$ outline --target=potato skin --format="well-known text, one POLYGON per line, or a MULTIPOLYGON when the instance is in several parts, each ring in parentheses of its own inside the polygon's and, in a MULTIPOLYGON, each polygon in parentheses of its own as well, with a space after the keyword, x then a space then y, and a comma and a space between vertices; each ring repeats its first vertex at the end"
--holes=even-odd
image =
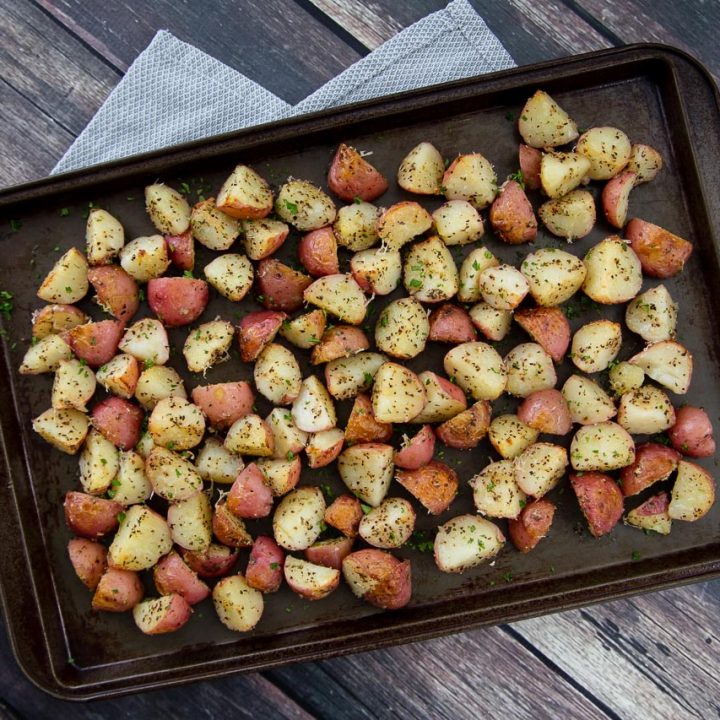
POLYGON ((456 344, 473 341, 478 337, 476 331, 468 312, 457 306, 449 304, 444 304, 432 311, 429 317, 430 328, 427 340, 456 344))
POLYGON ((406 605, 410 600, 412 591, 411 576, 411 566, 409 560, 400 561, 389 553, 376 549, 367 549, 354 552, 347 556, 343 562, 343 569, 346 579, 351 572, 362 577, 370 585, 361 597, 369 603, 383 609, 398 609, 406 605))
POLYGON ((96 368, 110 361, 116 352, 124 331, 124 324, 117 320, 105 320, 97 322, 92 322, 76 326, 69 331, 69 343, 75 355, 79 358, 86 361, 91 367, 96 368))
POLYGON ((241 359, 246 362, 251 362, 255 360, 266 345, 272 342, 287 316, 284 312, 267 310, 249 313, 243 317, 238 326, 237 334, 241 359))
POLYGON ((121 266, 111 265, 91 267, 88 271, 88 280, 95 290, 99 304, 108 309, 111 315, 120 321, 127 322, 132 318, 139 308, 139 290, 136 282, 121 266))
POLYGON ((425 465, 415 470, 400 470, 396 472, 395 479, 411 494, 433 515, 440 514, 448 508, 456 496, 459 484, 457 475, 454 470, 442 462, 432 460, 425 465))
POLYGON ((123 511, 123 507, 120 503, 76 491, 70 491, 65 495, 64 506, 64 512, 67 525, 75 534, 87 538, 98 538, 116 530, 118 526, 118 514, 123 511))
POLYGON ((314 346, 311 355, 311 363, 315 365, 330 362, 335 359, 349 357, 369 348, 369 340, 361 328, 350 325, 337 325, 325 331, 319 343, 314 346))
POLYGON ((137 626, 144 633, 150 635, 162 634, 177 631, 188 622, 192 614, 191 605, 179 594, 173 593, 168 595, 138 603, 133 610, 133 616, 137 626))
POLYGON ((548 533, 553 519, 556 508, 553 503, 545 499, 538 499, 526 505, 517 519, 509 519, 508 524, 508 533, 512 542, 520 552, 526 553, 533 549, 548 533))
POLYGON ((273 500, 272 492, 265 482, 263 473, 255 463, 250 463, 240 473, 231 488, 227 498, 227 504, 228 510, 239 518, 259 518, 268 516, 272 510, 273 500))
POLYGON ((610 532, 621 518, 623 511, 623 495, 619 487, 610 476, 595 471, 581 474, 570 473, 570 481, 579 503, 580 508, 588 523, 589 529, 592 535, 597 538, 610 532))
POLYGON ((502 186, 498 195, 493 202, 489 212, 490 222, 494 230, 504 242, 513 245, 534 241, 537 235, 537 220, 534 213, 533 208, 520 184, 514 180, 509 180, 502 186))
POLYGON ((291 268, 280 261, 273 258, 266 258, 259 262, 256 271, 256 283, 259 291, 262 304, 269 310, 278 310, 286 312, 293 312, 302 307, 304 301, 303 296, 304 291, 312 282, 312 278, 291 268))
POLYGON ((667 479, 677 468, 681 457, 680 453, 669 447, 656 443, 649 442, 638 446, 636 449, 634 462, 620 471, 620 484, 625 497, 638 494, 654 483, 667 479))
POLYGON ((569 323, 565 315, 559 307, 536 307, 516 310, 513 317, 517 322, 552 358, 555 363, 561 363, 570 344, 571 332, 569 323))
POLYGON ((124 612, 131 609, 142 600, 144 593, 144 588, 137 572, 109 567, 100 579, 92 600, 92 609, 111 612, 124 612))
POLYGON ((142 409, 127 400, 117 397, 108 397, 93 408, 92 415, 92 424, 108 440, 121 450, 129 450, 135 447, 140 439, 142 425, 145 415, 142 409))
POLYGON ((250 553, 245 578, 248 585, 264 593, 276 592, 282 584, 285 553, 272 537, 260 536, 256 538, 250 553))
POLYGON ((173 265, 183 271, 191 271, 194 269, 195 257, 194 238, 190 227, 185 232, 178 235, 166 235, 165 239, 167 246, 169 256, 173 265))
POLYGON ((347 443, 386 442, 392 437, 392 424, 378 421, 373 414, 372 403, 367 395, 359 394, 356 398, 345 428, 345 439, 347 443))
POLYGON ((327 179, 329 189, 341 199, 350 202, 357 197, 366 202, 371 202, 385 192, 388 187, 388 183, 384 176, 373 166, 354 148, 342 143, 337 149, 330 166, 327 179))
POLYGON ((237 549, 231 549, 223 545, 212 543, 207 550, 201 551, 182 550, 182 558, 193 571, 202 578, 212 578, 221 577, 229 574, 236 562, 239 554, 237 549))
POLYGON ((436 428, 437 437, 448 447, 460 449, 467 449, 476 447, 489 431, 492 410, 489 402, 484 399, 475 403, 469 408, 443 423, 436 428))
POLYGON ((690 457, 710 457, 715 454, 716 444, 713 435, 713 429, 712 424, 705 410, 701 408, 689 406, 685 406, 677 409, 675 424, 667 431, 672 445, 676 450, 690 457))
POLYGON ((203 280, 185 277, 162 277, 149 280, 147 288, 147 297, 149 306, 166 327, 178 327, 192 323, 202 314, 208 302, 209 296, 208 284, 203 280))
POLYGON ((431 425, 423 425, 419 431, 399 450, 395 451, 394 462, 397 467, 407 470, 416 470, 430 462, 434 454, 435 442, 435 437, 431 425))
POLYGON ((632 248, 639 257, 643 272, 650 277, 663 278, 669 278, 674 276, 682 270, 693 250, 692 244, 685 240, 656 225, 634 217, 628 222, 624 233, 632 248))
POLYGON ((86 538, 72 538, 68 544, 68 555, 78 578, 91 590, 95 590, 107 568, 107 547, 86 538))
POLYGON ((542 154, 539 149, 520 143, 519 148, 519 163, 525 185, 528 190, 536 190, 541 187, 540 172, 542 154))
POLYGON ((334 500, 325 510, 324 519, 325 523, 337 529, 349 538, 357 537, 359 525, 363 517, 363 512, 360 501, 356 497, 349 495, 341 495, 334 500))
POLYGON ((326 540, 318 541, 304 551, 305 558, 310 562, 315 564, 333 568, 338 570, 342 570, 342 562, 347 555, 351 552, 354 542, 353 538, 345 536, 326 540))
POLYGON ((544 433, 558 435, 564 435, 570 432, 572 428, 572 419, 570 410, 561 392, 555 389, 548 389, 535 392, 526 397, 518 408, 517 415, 520 421, 532 428, 544 433))
POLYGON ((191 605, 197 604, 205 599, 211 594, 208 587, 175 551, 171 551, 159 561, 153 569, 153 579, 158 592, 162 595, 177 594, 183 597, 186 602, 191 605))
POLYGON ((202 410, 211 426, 220 429, 228 428, 237 420, 251 412, 255 397, 250 384, 244 381, 236 381, 195 387, 191 393, 192 402, 202 410))
POLYGON ((305 234, 298 243, 298 258, 309 274, 315 277, 340 273, 337 251, 337 241, 331 226, 326 226, 305 234))
POLYGON ((238 548, 248 547, 252 546, 253 541, 242 520, 231 512, 227 505, 227 501, 221 501, 216 504, 212 516, 212 529, 213 533, 220 543, 229 547, 238 548))

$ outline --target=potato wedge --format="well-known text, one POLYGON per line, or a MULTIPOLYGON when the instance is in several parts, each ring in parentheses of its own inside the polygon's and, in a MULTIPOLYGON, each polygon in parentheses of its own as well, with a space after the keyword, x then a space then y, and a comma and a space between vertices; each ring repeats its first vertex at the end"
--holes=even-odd
POLYGON ((311 435, 305 448, 306 455, 308 460, 308 466, 313 469, 324 467, 328 465, 335 460, 340 453, 344 443, 344 434, 342 430, 338 428, 328 430, 317 433, 311 435))
POLYGON ((603 240, 588 251, 584 258, 587 274, 582 289, 591 299, 602 304, 619 304, 633 299, 640 291, 642 284, 642 270, 640 260, 628 243, 614 235, 603 240))
POLYGON ((191 211, 188 203, 182 194, 170 186, 160 183, 156 183, 145 187, 145 205, 149 218, 157 230, 164 235, 179 235, 187 230, 190 224, 191 211))
POLYGON ((144 633, 150 635, 162 634, 176 631, 186 624, 192 613, 191 605, 179 594, 170 594, 158 598, 143 600, 133 607, 133 618, 138 628, 144 633))
POLYGON ((290 230, 289 226, 285 223, 275 219, 264 218, 247 220, 243 222, 242 244, 246 254, 252 260, 261 260, 270 256, 277 251, 287 238, 290 230))
POLYGON ((606 369, 612 361, 616 358, 622 344, 622 334, 620 324, 607 320, 598 320, 584 325, 575 332, 572 340, 570 357, 575 365, 582 371, 588 373, 599 372, 606 369))
POLYGON ((238 339, 241 360, 248 362, 254 361, 266 345, 272 342, 287 317, 284 312, 270 311, 258 311, 245 314, 238 325, 238 339))
POLYGON ((391 549, 401 547, 411 536, 415 526, 416 514, 409 501, 403 498, 385 498, 380 505, 373 509, 362 518, 359 528, 359 536, 370 545, 383 549, 391 549))
POLYGON ((365 318, 367 301, 360 287, 351 274, 336 274, 322 277, 314 281, 304 292, 305 301, 315 305, 344 322, 354 325, 360 325, 365 318))
POLYGON ((402 160, 397 171, 397 180, 400 187, 409 192, 426 195, 437 195, 441 192, 440 188, 445 168, 443 157, 434 145, 428 142, 422 142, 411 150, 402 160))
POLYGON ((155 446, 146 458, 145 471, 155 493, 168 501, 177 501, 187 499, 202 489, 202 478, 190 461, 161 446, 155 446))
POLYGON ((521 266, 521 271, 528 281, 530 288, 529 292, 539 306, 554 306, 562 303, 569 299, 579 290, 586 278, 586 268, 582 261, 573 254, 553 248, 541 248, 526 257, 521 266))
POLYGON ((227 496, 227 509, 238 518, 261 518, 269 515, 273 506, 273 494, 265 479, 265 476, 256 463, 249 463, 237 476, 227 496))
POLYGON ((675 411, 666 393, 653 385, 645 385, 640 388, 621 395, 617 413, 617 423, 623 427, 632 434, 652 434, 662 432, 672 427, 675 422, 675 411))
POLYGON ((476 509, 482 515, 498 518, 515 518, 519 515, 527 500, 527 496, 518 485, 515 477, 513 460, 500 460, 489 464, 468 482, 473 490, 473 498, 476 509))
POLYGON ((520 304, 529 291, 529 283, 523 274, 511 265, 502 264, 496 267, 489 267, 481 273, 478 280, 481 294, 484 301, 492 307, 498 310, 513 310, 520 304))
POLYGON ((436 433, 439 440, 449 447, 460 449, 469 449, 477 446, 482 439, 486 436, 489 429, 491 416, 491 404, 486 400, 482 400, 475 403, 469 408, 459 413, 436 428, 436 433))
POLYGON ((450 520, 439 527, 434 543, 434 558, 439 571, 450 573, 461 573, 495 557, 503 547, 506 539, 499 527, 493 523, 476 515, 461 515, 450 520))
POLYGON ((470 316, 474 326, 481 332, 486 339, 495 342, 502 340, 508 333, 512 327, 513 312, 510 310, 501 310, 493 307, 484 301, 473 306, 470 310, 470 316))
POLYGON ((515 482, 522 491, 535 498, 541 498, 556 486, 564 475, 569 464, 567 451, 564 447, 550 443, 542 442, 529 445, 524 451, 515 458, 513 468, 515 482))
POLYGON ((422 426, 418 432, 411 438, 403 434, 401 448, 395 452, 394 458, 394 462, 397 467, 407 470, 416 470, 430 462, 434 454, 435 442, 435 436, 431 426, 426 424, 422 426))
POLYGON ((630 193, 636 183, 636 177, 635 173, 626 170, 617 175, 608 182, 603 189, 602 196, 602 205, 606 218, 611 225, 619 229, 623 228, 627 219, 630 193))
POLYGON ((175 267, 184 272, 186 271, 193 272, 195 264, 195 242, 190 229, 179 235, 166 235, 165 240, 168 248, 168 252, 171 262, 175 267))
POLYGON ((170 259, 167 244, 162 234, 135 238, 124 246, 119 254, 120 265, 137 283, 145 283, 151 279, 160 277, 166 272, 170 264, 170 259))
POLYGON ((677 469, 681 456, 679 452, 666 446, 651 442, 639 445, 636 449, 635 459, 633 463, 623 468, 620 473, 619 480, 623 493, 626 497, 638 494, 655 483, 666 480, 677 469))
POLYGON ((289 405, 298 397, 302 384, 302 374, 296 358, 290 350, 276 343, 270 343, 263 348, 254 365, 253 374, 256 387, 259 393, 276 405, 289 405))
POLYGON ((571 142, 578 137, 577 125, 552 97, 542 90, 538 90, 525 104, 521 112, 518 122, 518 129, 525 143, 529 146, 535 148, 557 147, 571 142))
POLYGON ((336 210, 334 202, 323 190, 308 181, 299 179, 291 179, 280 188, 275 204, 275 211, 282 220, 293 225, 299 230, 305 232, 317 229, 332 224, 336 217, 336 210))
POLYGON ((423 383, 408 367, 392 362, 387 362, 380 367, 375 375, 372 393, 372 409, 376 420, 382 423, 400 423, 409 422, 421 412, 426 402, 426 395, 423 383))
POLYGON ((340 570, 313 563, 307 560, 288 555, 284 564, 284 576, 289 588, 306 600, 319 600, 326 597, 339 586, 340 570))
POLYGON ((117 569, 139 571, 153 567, 163 555, 167 554, 172 548, 172 540, 171 533, 165 518, 144 505, 133 505, 127 509, 116 534, 109 548, 107 557, 109 566, 117 569))
POLYGON ((87 412, 87 404, 94 394, 96 387, 95 373, 85 364, 76 359, 70 359, 59 362, 54 378, 51 396, 51 406, 56 409, 74 409, 87 412))
POLYGON ((69 339, 70 346, 76 356, 94 368, 98 367, 110 361, 115 354, 121 341, 124 326, 122 322, 114 320, 105 320, 97 322, 92 322, 74 327, 65 337, 69 339))
POLYGON ((262 593, 250 586, 242 575, 236 574, 221 579, 215 586, 212 592, 214 606, 219 619, 228 629, 240 632, 247 632, 253 629, 261 618, 264 608, 264 602, 262 593))
POLYGON ((400 253, 382 248, 374 248, 358 252, 352 257, 350 265, 353 277, 363 291, 378 295, 386 295, 396 290, 402 275, 402 263, 400 253))
POLYGON ((255 540, 250 553, 245 577, 248 585, 264 593, 276 592, 280 588, 283 578, 283 569, 285 558, 285 553, 272 538, 265 536, 259 536, 255 540))
POLYGON ((19 369, 19 373, 25 375, 33 375, 57 371, 61 364, 72 359, 73 355, 69 344, 59 335, 47 335, 28 348, 19 369))
POLYGON ((555 513, 555 505, 548 500, 540 499, 532 502, 525 506, 518 518, 508 520, 508 533, 512 542, 519 551, 526 553, 533 549, 548 533, 555 513))
POLYGON ((329 362, 336 359, 352 356, 369 348, 369 342, 363 330, 357 327, 348 325, 339 325, 332 327, 325 331, 320 340, 313 348, 311 356, 311 363, 315 365, 329 362))
POLYGON ((73 304, 84 298, 89 289, 88 274, 88 264, 84 255, 73 246, 57 260, 51 270, 45 278, 37 292, 37 296, 48 303, 67 304, 73 304))
POLYGON ((110 264, 123 247, 125 240, 123 225, 111 214, 102 208, 93 208, 89 211, 86 227, 86 253, 88 263, 92 266, 100 266, 110 264))
POLYGON ((227 212, 218 209, 214 196, 197 203, 192 209, 190 219, 190 226, 192 237, 205 247, 217 251, 225 251, 231 247, 240 234, 241 230, 241 223, 227 212))
POLYGON ((356 198, 367 201, 372 201, 384 193, 388 187, 387 179, 353 147, 340 143, 331 163, 327 179, 329 190, 345 201, 352 201, 356 198))
POLYGON ((597 472, 586 472, 588 473, 570 475, 571 484, 578 500, 581 510, 587 521, 590 532, 596 538, 609 533, 619 521, 623 512, 623 496, 617 485, 611 477, 597 472))
POLYGON ((382 213, 376 224, 376 231, 385 248, 396 251, 416 237, 424 233, 432 227, 432 216, 416 202, 404 201, 393 205, 382 213))
POLYGON ((424 386, 426 397, 426 403, 421 412, 412 419, 412 423, 442 422, 449 420, 466 409, 467 405, 465 394, 462 389, 448 380, 430 371, 424 371, 417 376, 424 386))
POLYGON ((99 543, 85 538, 73 538, 68 543, 68 554, 76 574, 86 587, 91 590, 95 590, 107 568, 107 549, 99 543))
POLYGON ((633 463, 635 459, 635 445, 633 440, 626 430, 619 425, 611 421, 607 421, 581 427, 573 437, 570 448, 570 457, 572 466, 576 471, 591 472, 596 471, 601 472, 614 470, 622 468, 633 463))
POLYGON ((672 489, 668 513, 673 520, 696 521, 703 517, 710 509, 714 503, 716 492, 715 488, 716 484, 714 479, 705 469, 694 463, 682 460, 678 464, 677 476, 672 489))
POLYGON ((321 432, 335 427, 337 420, 334 404, 326 388, 316 376, 310 376, 303 380, 298 394, 293 402, 291 411, 294 423, 300 430, 310 433, 321 432))
POLYGON ((51 335, 60 335, 75 327, 89 322, 90 318, 78 308, 73 305, 54 304, 45 306, 33 312, 31 320, 33 337, 39 340, 51 335))
POLYGON ((178 594, 184 598, 188 604, 195 605, 210 596, 210 589, 183 560, 177 552, 173 551, 161 559, 153 569, 153 579, 158 592, 162 595, 178 594))
POLYGON ((498 195, 493 202, 489 214, 489 219, 495 233, 506 243, 514 245, 535 241, 537 233, 537 221, 531 204, 528 199, 522 186, 515 180, 507 180, 500 188, 498 195))
POLYGON ((226 448, 234 453, 265 457, 272 457, 274 449, 274 440, 272 432, 267 423, 257 415, 252 413, 244 416, 236 421, 229 429, 224 442, 226 448))
POLYGON ((291 413, 285 408, 274 408, 265 420, 273 433, 274 447, 273 457, 280 459, 291 459, 304 450, 309 438, 309 434, 299 429, 294 425, 291 413))
POLYGON ((203 268, 206 279, 220 294, 234 302, 239 302, 245 297, 252 287, 254 276, 252 264, 245 255, 228 253, 216 258, 203 268))
POLYGON ((273 533, 278 544, 286 550, 297 551, 303 550, 311 546, 317 539, 321 531, 326 505, 322 491, 316 487, 301 487, 284 496, 278 505, 273 516, 273 533))
POLYGON ((347 448, 338 456, 338 470, 341 478, 350 491, 364 502, 373 507, 378 507, 387 494, 392 479, 394 466, 393 461, 394 450, 391 445, 377 443, 361 443, 347 448))
POLYGON ((649 531, 656 532, 663 535, 667 535, 671 532, 672 522, 668 512, 669 500, 667 493, 663 491, 645 501, 639 506, 626 514, 623 522, 627 525, 641 529, 646 532, 649 531))
POLYGON ((625 229, 625 235, 638 257, 644 273, 649 276, 663 279, 672 277, 681 272, 693 250, 693 245, 686 240, 656 225, 633 217, 625 229))
POLYGON ((319 341, 325 331, 326 325, 326 317, 324 311, 317 309, 299 316, 291 320, 283 320, 280 330, 281 336, 297 347, 304 349, 309 349, 315 346, 319 341))
POLYGON ((101 308, 117 319, 127 323, 137 311, 139 307, 139 291, 135 280, 119 266, 112 265, 93 267, 88 270, 88 280, 97 293, 96 300, 101 308))
POLYGON ((576 189, 561 197, 549 200, 541 205, 538 211, 538 215, 545 226, 551 233, 570 242, 584 237, 589 234, 595 224, 596 218, 596 209, 593 197, 587 190, 576 189))
POLYGON ((505 364, 495 349, 485 343, 478 342, 460 344, 449 351, 445 356, 443 362, 445 371, 466 393, 470 393, 475 400, 493 400, 497 398, 505 391, 507 383, 507 372, 505 364))
POLYGON ((635 173, 635 186, 653 180, 662 168, 663 163, 661 154, 654 148, 648 145, 642 144, 633 144, 631 150, 626 169, 635 173))
POLYGON ((623 131, 613 127, 594 127, 584 132, 577 141, 576 152, 590 161, 590 167, 586 174, 591 180, 607 180, 616 176, 626 167, 631 155, 631 144, 629 138, 623 131))
POLYGON ((431 460, 425 465, 412 469, 399 470, 394 478, 433 515, 439 515, 448 509, 457 494, 459 485, 458 477, 454 470, 442 462, 431 460))
POLYGON ((567 379, 562 389, 562 394, 569 408, 572 422, 582 425, 590 425, 610 420, 616 415, 617 411, 612 400, 600 386, 592 380, 583 376, 574 374, 567 379))
POLYGON ((111 489, 108 494, 110 498, 126 506, 143 503, 152 495, 153 489, 145 473, 145 461, 143 457, 133 450, 119 453, 119 468, 117 474, 111 484, 111 489))
POLYGON ((325 368, 325 378, 328 391, 333 397, 339 400, 352 398, 362 391, 368 390, 372 384, 376 373, 380 366, 387 361, 387 357, 379 353, 369 352, 362 352, 347 358, 342 358, 329 362, 325 368))
POLYGON ((409 602, 412 590, 411 579, 411 566, 409 560, 401 561, 386 552, 376 549, 366 549, 351 553, 343 560, 342 569, 344 577, 353 593, 373 605, 385 609, 399 609, 409 602))
POLYGON ((195 460, 195 467, 197 471, 204 480, 212 483, 225 484, 230 484, 234 482, 238 475, 245 468, 241 456, 228 450, 221 439, 214 437, 207 437, 197 453, 195 460))
POLYGON ((201 315, 205 308, 209 299, 208 284, 203 280, 186 277, 164 277, 149 280, 147 288, 147 298, 150 308, 167 327, 178 327, 192 323, 201 315))
POLYGON ((347 537, 336 537, 330 539, 319 541, 309 548, 304 551, 305 558, 312 563, 329 568, 333 568, 339 571, 342 567, 342 562, 352 550, 354 542, 353 538, 347 537))
POLYGON ((388 304, 381 313, 375 326, 375 342, 379 350, 397 358, 409 359, 418 355, 424 350, 430 330, 429 320, 424 308, 417 299, 411 297, 397 299, 388 304))
POLYGON ((294 489, 300 480, 301 470, 301 462, 299 457, 291 455, 281 459, 273 458, 259 458, 256 463, 262 474, 266 485, 271 489, 273 495, 277 497, 282 496, 294 489))
POLYGON ((213 514, 208 495, 201 491, 188 498, 170 503, 167 513, 167 522, 171 532, 173 542, 181 548, 201 552, 208 548, 212 539, 212 522, 213 514))
POLYGON ((413 244, 406 256, 403 268, 403 280, 405 288, 409 295, 422 302, 431 303, 442 302, 452 298, 457 292, 459 285, 458 272, 451 254, 447 246, 436 235, 413 244))
POLYGON ((367 202, 361 202, 345 206, 338 210, 336 219, 333 225, 333 230, 338 244, 352 251, 361 251, 371 248, 380 240, 376 227, 383 210, 367 202))
POLYGON ((509 394, 519 397, 526 397, 534 392, 554 388, 558 380, 552 358, 538 343, 522 343, 513 348, 504 358, 503 363, 507 373, 506 380, 506 389, 509 394))
POLYGON ((331 226, 325 226, 304 235, 300 240, 298 246, 298 258, 309 274, 316 277, 340 273, 337 251, 337 241, 331 226))
POLYGON ((579 186, 591 169, 591 161, 586 157, 574 152, 547 152, 542 155, 540 171, 540 177, 542 189, 548 197, 555 199, 563 197, 579 186))
POLYGON ((677 307, 665 286, 659 285, 642 293, 629 303, 626 309, 625 319, 627 327, 641 336, 645 341, 650 343, 668 340, 674 338, 677 321, 677 307))
POLYGON ((669 340, 652 344, 628 360, 630 364, 640 367, 646 375, 659 384, 677 394, 684 394, 688 391, 693 371, 693 358, 691 354, 684 346, 674 341, 669 340))
POLYGON ((354 444, 360 442, 388 442, 392 436, 392 424, 385 422, 381 422, 376 419, 373 412, 372 401, 367 395, 359 394, 355 400, 346 424, 345 433, 345 441, 349 444, 354 444))
POLYGON ((89 429, 89 420, 86 414, 74 409, 60 409, 50 408, 32 421, 33 430, 47 442, 63 452, 70 454, 76 454, 86 437, 89 429))
POLYGON ((433 341, 457 344, 476 340, 477 334, 471 318, 467 311, 455 305, 443 304, 432 311, 429 317, 430 329, 428 339, 433 341))
POLYGON ((484 233, 484 226, 482 218, 476 209, 467 200, 449 200, 432 213, 432 218, 437 234, 444 243, 449 246, 469 244, 480 239, 484 233))
POLYGON ((459 286, 457 298, 461 302, 467 303, 480 301, 482 298, 479 285, 479 277, 482 272, 490 267, 498 266, 500 262, 486 247, 480 247, 471 251, 463 261, 460 268, 459 275, 459 286))
POLYGON ((65 496, 63 507, 66 524, 74 534, 87 538, 96 539, 116 530, 119 522, 118 517, 124 507, 119 503, 103 498, 76 491, 68 491, 65 496))
POLYGON ((244 381, 222 383, 195 387, 191 393, 193 403, 200 408, 211 426, 218 428, 228 428, 237 420, 251 412, 255 397, 250 385, 244 381))
POLYGON ((100 431, 105 438, 121 450, 128 450, 132 448, 139 442, 145 415, 141 408, 125 399, 114 397, 109 397, 94 406, 92 413, 92 422, 95 428, 100 431))
POLYGON ((87 437, 79 459, 80 481, 84 492, 93 495, 102 495, 108 490, 119 469, 119 456, 117 448, 95 429, 91 429, 87 437))
POLYGON ((490 424, 488 435, 490 442, 497 452, 505 459, 514 459, 537 440, 539 432, 521 422, 515 414, 506 414, 494 418, 490 424))
POLYGON ((564 313, 558 307, 534 307, 519 310, 514 313, 514 318, 517 322, 531 337, 537 343, 551 356, 554 362, 561 363, 570 343, 570 326, 564 313))
POLYGON ((125 612, 133 608, 142 600, 144 593, 144 588, 141 580, 135 572, 111 567, 107 569, 100 579, 92 599, 92 608, 99 611, 114 612, 125 612))
POLYGON ((466 200, 478 210, 485 208, 493 202, 497 193, 497 177, 491 164, 480 152, 464 155, 460 155, 448 166, 443 176, 441 190, 448 200, 466 200))
POLYGON ((542 156, 541 151, 535 148, 520 142, 518 154, 520 170, 525 186, 529 190, 535 190, 540 189, 541 185, 540 178, 540 171, 542 156))
POLYGON ((188 368, 191 372, 204 373, 213 366, 229 359, 229 350, 234 333, 234 329, 231 323, 223 320, 214 320, 202 324, 190 330, 183 347, 183 354, 186 360, 188 368))
POLYGON ((152 318, 145 318, 135 323, 126 329, 119 344, 119 349, 131 355, 147 365, 151 363, 155 365, 165 365, 168 361, 170 352, 167 332, 159 320, 152 318))
POLYGON ((229 547, 215 543, 211 543, 210 547, 206 550, 202 552, 182 550, 181 554, 184 561, 190 568, 202 578, 212 578, 224 576, 231 572, 238 558, 238 549, 229 547))
POLYGON ((178 397, 187 400, 187 394, 182 379, 174 369, 168 366, 158 365, 151 365, 140 374, 135 387, 135 396, 145 410, 152 410, 160 400, 170 397, 178 397))
POLYGON ((273 194, 265 180, 250 167, 243 165, 238 165, 224 182, 218 194, 216 204, 217 209, 232 217, 242 219, 251 219, 264 218, 273 210, 273 194))
POLYGON ((356 497, 349 495, 341 495, 335 499, 325 511, 324 520, 326 524, 337 529, 347 537, 351 539, 357 537, 359 525, 364 515, 361 505, 360 500, 356 497))

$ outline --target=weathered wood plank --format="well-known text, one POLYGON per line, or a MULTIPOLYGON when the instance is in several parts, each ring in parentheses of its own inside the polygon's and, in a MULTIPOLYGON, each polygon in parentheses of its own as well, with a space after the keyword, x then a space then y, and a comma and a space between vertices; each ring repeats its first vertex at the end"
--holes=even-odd
POLYGON ((707 2, 679 3, 672 0, 626 0, 610 3, 603 0, 574 0, 577 6, 595 18, 598 23, 608 28, 626 43, 643 42, 659 42, 677 46, 700 58, 716 77, 720 77, 720 47, 717 42, 717 28, 720 23, 720 2, 707 2))
POLYGON ((718 646, 720 638, 717 628, 717 618, 720 607, 718 582, 686 587, 517 623, 513 627, 546 656, 624 718, 643 720, 650 718, 708 718, 720 715, 720 680, 718 672, 718 646))
POLYGON ((120 78, 120 74, 105 63, 68 32, 64 32, 55 21, 28 0, 0 0, 0 64, 3 80, 69 132, 77 135, 85 126, 120 78))
MULTIPOLYGON (((26 679, 12 657, 5 630, 4 623, 0 620, 0 696, 5 703, 28 720, 42 720, 67 716, 77 720, 106 720, 110 718, 171 718, 175 720, 197 720, 201 717, 212 719, 231 717, 238 720, 264 718, 283 720, 312 720, 313 716, 286 695, 273 683, 259 674, 232 677, 196 683, 191 686, 160 690, 113 699, 80 704, 58 700, 39 690, 26 679)), ((8 708, 6 716, 9 720, 16 720, 8 708)), ((0 719, 4 720, 2 713, 3 709, 0 704, 0 719)))
POLYGON ((202 3, 202 10, 194 11, 194 6, 165 0, 139 4, 132 2, 105 2, 101 0, 42 0, 44 8, 69 29, 93 36, 95 49, 99 52, 109 49, 108 61, 121 63, 119 70, 130 64, 147 45, 158 29, 167 29, 182 40, 189 42, 241 72, 291 103, 297 102, 358 59, 361 55, 345 43, 300 5, 282 0, 266 0, 262 3, 237 3, 212 0, 202 3))

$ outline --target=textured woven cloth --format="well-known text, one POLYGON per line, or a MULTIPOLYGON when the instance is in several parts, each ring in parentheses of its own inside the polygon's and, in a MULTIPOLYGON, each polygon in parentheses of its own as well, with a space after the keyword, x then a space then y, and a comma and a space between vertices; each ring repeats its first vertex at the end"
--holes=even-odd
POLYGON ((247 127, 298 114, 311 112, 398 92, 515 66, 511 57, 466 0, 454 0, 444 9, 425 17, 395 36, 293 107, 245 76, 165 31, 159 31, 150 44, 138 57, 95 116, 52 171, 58 173, 247 127))

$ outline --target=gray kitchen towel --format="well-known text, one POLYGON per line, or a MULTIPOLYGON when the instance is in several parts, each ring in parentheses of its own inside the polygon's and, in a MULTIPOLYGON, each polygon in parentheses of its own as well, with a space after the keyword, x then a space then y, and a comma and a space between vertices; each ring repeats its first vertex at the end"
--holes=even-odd
POLYGON ((466 0, 454 0, 446 8, 427 16, 405 29, 293 107, 245 76, 165 31, 159 31, 150 44, 138 57, 91 121, 67 151, 52 172, 59 173, 283 118, 407 90, 516 66, 512 58, 466 0))

